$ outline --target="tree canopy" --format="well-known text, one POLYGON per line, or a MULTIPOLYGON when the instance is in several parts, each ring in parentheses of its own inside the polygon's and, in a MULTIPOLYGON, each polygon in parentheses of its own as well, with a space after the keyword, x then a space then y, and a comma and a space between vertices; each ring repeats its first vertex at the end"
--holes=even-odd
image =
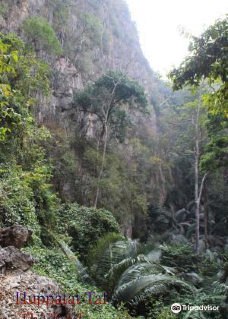
POLYGON ((170 76, 173 81, 173 88, 177 90, 189 85, 192 86, 198 86, 202 80, 206 79, 211 87, 211 94, 206 97, 206 102, 213 113, 223 111, 228 117, 228 48, 228 14, 224 20, 218 20, 215 24, 211 26, 199 37, 192 37, 192 40, 189 46, 189 55, 181 64, 179 68, 175 68, 170 74, 170 76))
POLYGON ((34 49, 37 51, 44 50, 53 54, 60 54, 62 50, 61 47, 60 43, 52 27, 48 22, 46 19, 39 17, 31 17, 33 18, 28 18, 24 21, 23 26, 23 30, 26 36, 28 41, 34 45, 34 49))
POLYGON ((121 141, 124 137, 126 128, 128 123, 127 119, 126 104, 130 110, 135 110, 146 111, 147 99, 143 88, 139 84, 122 73, 110 71, 99 79, 93 84, 87 87, 82 91, 78 93, 74 96, 73 106, 83 112, 96 115, 104 127, 107 123, 109 127, 121 141))

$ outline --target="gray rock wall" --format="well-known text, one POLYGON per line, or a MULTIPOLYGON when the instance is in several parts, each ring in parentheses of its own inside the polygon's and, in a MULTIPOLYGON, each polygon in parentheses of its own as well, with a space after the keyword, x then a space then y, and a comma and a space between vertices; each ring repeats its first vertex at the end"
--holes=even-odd
MULTIPOLYGON (((134 24, 131 20, 130 15, 124 0, 77 0, 9 0, 7 5, 8 10, 0 15, 0 27, 2 31, 15 32, 23 38, 22 25, 24 19, 34 16, 40 16, 46 18, 56 31, 64 50, 62 56, 58 58, 51 56, 48 52, 42 54, 42 58, 47 61, 51 65, 52 75, 52 94, 47 98, 39 97, 39 102, 35 109, 35 114, 38 121, 43 124, 50 125, 54 122, 65 128, 69 134, 82 115, 71 109, 71 104, 73 93, 84 88, 87 84, 96 79, 109 69, 124 71, 131 77, 138 80, 145 88, 149 97, 155 94, 158 99, 163 99, 158 87, 161 83, 152 71, 142 53, 140 46, 136 28, 134 24), (101 26, 99 34, 94 34, 94 25, 90 29, 85 27, 85 20, 87 18, 96 22, 101 26), (61 15, 65 9, 67 13, 64 21, 58 18, 57 13, 61 15), (60 7, 60 13, 56 12, 60 7)), ((152 115, 145 120, 145 125, 149 125, 155 132, 155 122, 152 105, 151 107, 152 115)), ((0 0, 0 6, 4 5, 5 1, 0 0)), ((91 135, 91 127, 88 125, 89 134, 91 135)))

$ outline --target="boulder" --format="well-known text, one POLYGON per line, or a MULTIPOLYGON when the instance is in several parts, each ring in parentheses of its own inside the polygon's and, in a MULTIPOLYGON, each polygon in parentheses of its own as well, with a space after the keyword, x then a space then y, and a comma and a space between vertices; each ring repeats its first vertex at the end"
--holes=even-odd
POLYGON ((20 249, 21 248, 26 245, 32 234, 32 231, 24 227, 24 226, 17 225, 8 228, 2 229, 0 229, 0 246, 4 247, 13 246, 20 249))
POLYGON ((17 248, 13 246, 8 246, 10 247, 1 248, 0 251, 0 270, 3 274, 4 273, 8 270, 13 269, 20 269, 24 271, 28 270, 34 263, 35 261, 33 257, 29 254, 24 252, 22 252, 17 248))
POLYGON ((26 300, 28 301, 28 296, 36 296, 44 294, 51 295, 61 295, 65 292, 62 292, 57 284, 51 280, 45 277, 36 274, 29 270, 24 272, 25 271, 19 270, 12 271, 4 275, 0 275, 0 285, 1 289, 2 297, 0 301, 0 319, 24 319, 22 318, 30 319, 35 318, 33 319, 65 318, 74 318, 76 319, 74 306, 69 304, 65 305, 63 304, 51 305, 47 307, 46 303, 42 304, 37 308, 37 304, 24 304, 23 302, 17 303, 16 294, 17 292, 20 293, 21 300, 23 300, 23 292, 27 292, 27 296, 26 300), (30 313, 30 315, 23 316, 22 313, 30 313))

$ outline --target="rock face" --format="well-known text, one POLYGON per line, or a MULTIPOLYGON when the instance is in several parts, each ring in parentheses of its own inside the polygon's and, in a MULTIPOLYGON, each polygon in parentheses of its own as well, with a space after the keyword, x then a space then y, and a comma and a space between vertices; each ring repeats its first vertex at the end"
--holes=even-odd
POLYGON ((0 230, 1 238, 1 245, 4 245, 4 248, 0 248, 0 318, 5 319, 40 318, 41 314, 46 319, 50 314, 51 318, 55 314, 56 318, 61 316, 72 317, 75 312, 72 305, 55 304, 47 306, 47 303, 43 303, 38 307, 37 303, 33 304, 28 303, 29 298, 23 299, 25 292, 27 296, 56 295, 62 295, 58 285, 46 277, 40 276, 28 270, 35 262, 34 258, 29 254, 18 250, 25 244, 26 244, 32 233, 31 231, 22 226, 13 226, 13 227, 0 230), (12 246, 13 242, 18 248, 12 246))
POLYGON ((32 231, 22 226, 18 225, 3 229, 0 229, 0 246, 5 247, 9 246, 13 246, 20 249, 21 248, 26 245, 32 234, 32 231))
POLYGON ((73 318, 74 311, 72 305, 49 305, 49 307, 45 304, 41 304, 38 308, 37 302, 34 304, 25 304, 19 299, 22 298, 23 300, 23 293, 26 292, 27 296, 26 302, 28 302, 29 296, 50 295, 48 294, 59 295, 63 294, 60 290, 57 284, 45 277, 40 276, 35 274, 30 271, 23 272, 22 270, 17 270, 9 274, 4 275, 0 275, 0 284, 1 296, 0 305, 1 303, 0 312, 0 319, 25 319, 56 318, 64 316, 67 318, 73 318), (19 296, 17 301, 17 295, 19 296), (22 314, 27 314, 25 316, 22 314), (54 313, 56 317, 53 316, 54 313))
MULTIPOLYGON (((79 123, 82 115, 71 108, 73 93, 83 88, 90 82, 95 80, 110 69, 127 73, 131 77, 138 80, 145 88, 148 93, 149 100, 162 99, 160 89, 162 85, 155 74, 150 68, 141 50, 136 28, 132 20, 125 0, 52 0, 8 0, 6 5, 5 0, 0 0, 0 4, 4 7, 4 14, 0 15, 0 30, 15 32, 27 40, 22 27, 25 18, 37 16, 47 19, 56 32, 63 49, 62 56, 57 58, 46 51, 41 57, 51 65, 52 75, 52 93, 48 100, 40 97, 39 104, 35 109, 35 115, 39 122, 50 126, 57 123, 66 130, 69 136, 75 126, 75 122, 79 123)), ((153 114, 144 122, 155 131, 155 118, 153 114)), ((91 135, 91 127, 87 127, 91 135)))
POLYGON ((7 271, 5 270, 14 269, 20 269, 24 271, 29 269, 34 263, 35 262, 31 255, 27 253, 22 252, 18 249, 12 246, 8 246, 10 247, 2 248, 0 250, 0 270, 5 273, 7 271))

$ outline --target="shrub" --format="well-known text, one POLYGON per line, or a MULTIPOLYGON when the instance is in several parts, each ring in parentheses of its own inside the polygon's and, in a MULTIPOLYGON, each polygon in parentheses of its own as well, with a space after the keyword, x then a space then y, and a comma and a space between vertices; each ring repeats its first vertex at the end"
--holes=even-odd
POLYGON ((8 13, 9 9, 9 5, 6 3, 4 3, 0 5, 0 14, 3 14, 8 13))
POLYGON ((178 244, 180 245, 164 245, 162 248, 161 264, 171 267, 175 267, 179 270, 178 271, 186 273, 190 271, 195 271, 198 269, 198 265, 201 261, 201 257, 198 255, 194 254, 193 246, 192 248, 189 244, 185 245, 182 245, 178 244), (188 257, 191 256, 191 259, 188 257))
POLYGON ((84 256, 87 254, 89 248, 100 238, 105 234, 109 232, 119 232, 119 227, 114 217, 109 211, 102 209, 91 208, 80 206, 76 203, 72 204, 66 204, 62 205, 58 212, 59 224, 59 230, 67 234, 72 237, 72 243, 74 250, 78 252, 84 256))
POLYGON ((53 29, 46 19, 38 17, 34 17, 32 18, 27 18, 24 22, 23 26, 23 30, 29 42, 33 43, 34 47, 36 51, 44 50, 57 55, 61 53, 61 46, 59 41, 53 29))

